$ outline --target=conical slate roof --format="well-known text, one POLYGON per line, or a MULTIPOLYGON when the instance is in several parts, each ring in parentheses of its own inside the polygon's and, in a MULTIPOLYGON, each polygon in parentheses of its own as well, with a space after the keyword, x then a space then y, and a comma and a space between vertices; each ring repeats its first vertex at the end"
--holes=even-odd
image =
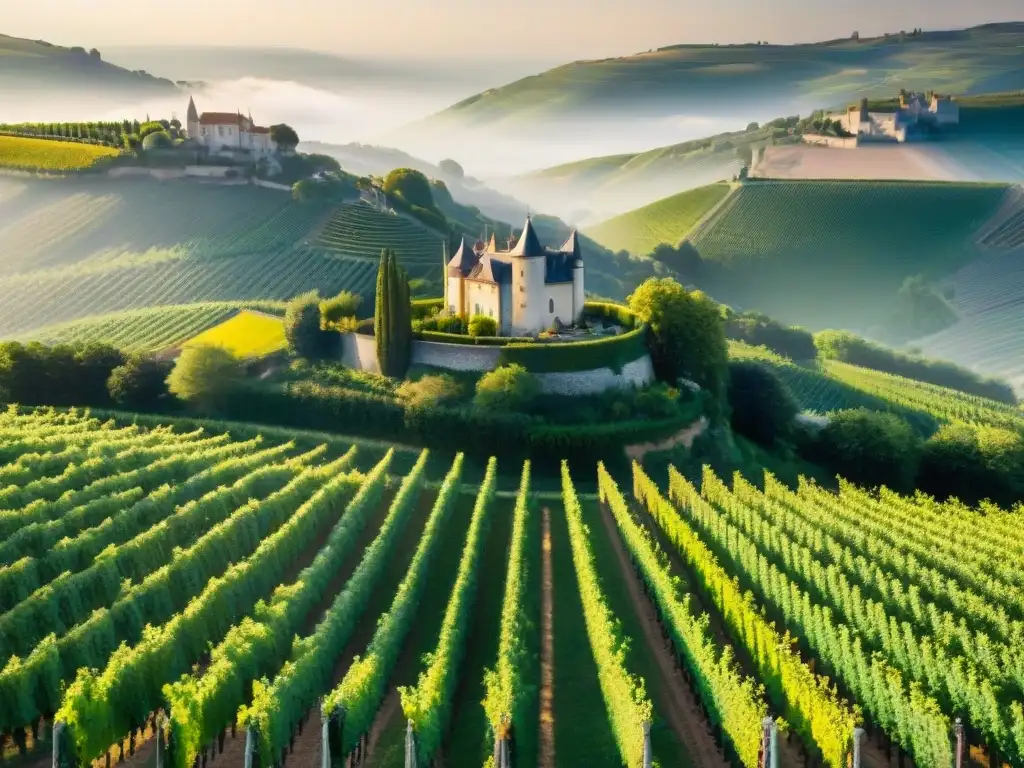
POLYGON ((559 251, 571 255, 573 264, 582 261, 582 255, 580 247, 578 233, 574 228, 565 242, 559 249, 559 251))
POLYGON ((471 245, 468 242, 464 236, 461 240, 459 248, 448 264, 448 274, 451 276, 467 276, 477 264, 479 260, 471 245))
POLYGON ((528 216, 525 223, 520 237, 516 245, 509 253, 513 256, 524 257, 526 258, 544 256, 545 252, 533 227, 531 218, 528 216))

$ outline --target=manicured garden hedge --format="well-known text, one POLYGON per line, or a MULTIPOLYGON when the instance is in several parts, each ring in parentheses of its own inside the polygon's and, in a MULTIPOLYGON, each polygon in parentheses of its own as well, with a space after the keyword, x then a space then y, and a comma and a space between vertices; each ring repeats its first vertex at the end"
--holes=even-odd
MULTIPOLYGON (((472 337, 468 335, 429 331, 416 332, 415 337, 424 341, 477 346, 503 346, 498 365, 519 364, 534 373, 574 372, 608 367, 618 373, 627 364, 647 355, 646 330, 628 308, 622 305, 599 302, 587 302, 585 306, 586 315, 591 318, 596 317, 616 323, 629 330, 621 335, 574 342, 546 342, 529 338, 505 337, 472 337)), ((413 317, 424 317, 434 308, 443 306, 443 299, 427 299, 413 302, 413 317)))
POLYGON ((661 420, 642 420, 567 426, 550 425, 537 418, 518 414, 489 413, 467 408, 406 408, 401 403, 381 396, 303 382, 281 387, 252 384, 239 389, 230 399, 226 417, 304 429, 322 430, 418 445, 428 444, 438 450, 462 451, 477 456, 499 455, 509 457, 553 461, 563 458, 591 461, 621 457, 623 446, 668 438, 693 421, 689 414, 661 420))

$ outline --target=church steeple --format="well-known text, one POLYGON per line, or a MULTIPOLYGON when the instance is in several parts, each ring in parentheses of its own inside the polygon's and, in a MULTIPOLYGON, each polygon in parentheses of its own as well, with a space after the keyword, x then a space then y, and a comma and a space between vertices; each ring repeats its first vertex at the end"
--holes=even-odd
POLYGON ((199 123, 199 115, 193 98, 191 95, 190 97, 187 114, 187 123, 199 123))
POLYGON ((511 256, 516 256, 528 258, 542 256, 544 252, 532 223, 532 218, 528 215, 520 237, 517 243, 511 252, 511 256))

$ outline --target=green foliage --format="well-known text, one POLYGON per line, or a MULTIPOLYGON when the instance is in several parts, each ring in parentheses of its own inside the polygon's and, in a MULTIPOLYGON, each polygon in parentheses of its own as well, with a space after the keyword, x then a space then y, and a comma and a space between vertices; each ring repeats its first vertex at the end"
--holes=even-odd
POLYGON ((295 297, 288 303, 285 315, 285 334, 290 352, 295 356, 309 360, 319 360, 330 354, 331 344, 335 337, 323 328, 322 307, 326 302, 322 301, 318 292, 314 290, 295 297))
POLYGON ((119 350, 108 345, 95 343, 69 345, 45 346, 37 342, 26 344, 8 342, 0 344, 0 401, 24 404, 73 405, 94 405, 101 406, 110 402, 106 384, 113 370, 124 363, 126 358, 119 350))
POLYGON ((899 490, 912 487, 921 448, 919 440, 906 421, 892 414, 858 409, 837 412, 830 415, 828 424, 819 432, 811 445, 806 448, 808 458, 818 461, 853 482, 870 487, 885 486, 899 490))
POLYGON ((165 127, 160 121, 149 121, 142 124, 137 131, 133 132, 142 140, 153 134, 165 131, 165 127))
POLYGON ((562 497, 567 521, 573 562, 590 646, 597 668, 600 687, 611 726, 623 764, 630 768, 638 768, 643 765, 644 723, 650 723, 653 716, 653 706, 647 696, 643 679, 632 676, 625 667, 623 649, 627 647, 630 639, 623 637, 620 623, 608 607, 584 521, 582 508, 569 471, 568 462, 562 461, 562 497))
POLYGON ((322 301, 318 304, 321 323, 329 327, 338 326, 343 320, 350 319, 354 320, 363 301, 363 296, 347 291, 343 291, 336 296, 322 301))
POLYGON ((916 275, 905 280, 896 298, 896 307, 883 329, 887 340, 898 343, 934 334, 956 323, 959 318, 956 313, 943 298, 936 293, 923 275, 916 275))
POLYGON ((804 361, 816 359, 818 353, 813 334, 802 328, 785 326, 761 313, 751 311, 740 313, 727 311, 725 315, 725 333, 729 339, 743 342, 752 346, 763 346, 784 357, 797 361, 804 361))
POLYGON ((461 385, 451 374, 438 374, 436 375, 425 375, 414 381, 408 380, 402 383, 396 390, 396 395, 408 408, 429 408, 462 398, 463 394, 461 385))
POLYGON ((491 457, 478 492, 456 577, 440 628, 437 646, 427 657, 426 667, 420 674, 415 687, 399 687, 403 712, 415 730, 417 755, 422 764, 430 764, 449 728, 458 676, 468 637, 468 628, 476 595, 479 570, 493 509, 497 478, 497 460, 491 457))
POLYGON ((381 374, 394 378, 403 377, 411 361, 412 349, 412 312, 408 276, 405 270, 399 266, 394 252, 386 248, 381 254, 377 283, 374 324, 378 363, 381 374))
POLYGON ((167 380, 167 384, 169 392, 184 401, 204 409, 215 410, 223 405, 244 376, 244 370, 240 361, 224 348, 208 346, 193 346, 183 350, 167 380))
POLYGON ((169 393, 167 380, 173 366, 170 362, 157 360, 143 356, 133 356, 122 365, 112 369, 107 382, 107 387, 111 401, 120 406, 134 410, 156 410, 161 407, 169 393))
POLYGON ((429 181, 423 173, 409 168, 398 168, 390 172, 385 178, 383 184, 383 191, 389 196, 399 197, 403 201, 409 205, 425 209, 434 209, 434 201, 429 181))
MULTIPOLYGON (((357 189, 351 175, 337 172, 328 172, 318 176, 301 178, 292 183, 292 198, 301 203, 340 203, 357 195, 357 189)), ((299 168, 292 168, 288 176, 274 177, 273 181, 286 184, 289 178, 302 173, 299 168)))
POLYGON ((172 136, 166 131, 161 130, 150 133, 142 140, 142 149, 146 151, 157 150, 170 149, 174 146, 172 136))
POLYGON ((771 369, 751 361, 730 361, 729 366, 729 380, 728 397, 732 429, 762 445, 770 447, 780 440, 785 440, 792 432, 793 422, 799 411, 798 405, 791 391, 771 369))
POLYGON ((700 292, 689 292, 671 278, 656 279, 652 278, 640 286, 629 298, 629 306, 636 316, 650 327, 649 345, 656 373, 661 380, 674 384, 681 378, 692 380, 710 393, 715 402, 722 403, 726 395, 728 350, 722 320, 717 306, 700 292))
POLYGON ((1020 432, 982 425, 976 426, 955 423, 945 425, 924 444, 917 484, 920 489, 939 498, 954 497, 968 504, 974 505, 985 500, 1010 507, 1024 498, 1024 440, 1020 432))
POLYGON ((1018 402, 1011 386, 1001 380, 984 378, 973 372, 949 362, 918 357, 895 351, 865 340, 849 332, 828 330, 815 334, 814 341, 822 358, 839 361, 945 387, 978 396, 1013 405, 1018 402))
POLYGON ((299 136, 293 128, 286 124, 278 124, 270 126, 270 139, 277 145, 278 149, 285 151, 294 151, 300 142, 299 136))
POLYGON ((535 511, 530 499, 530 461, 524 463, 513 515, 513 525, 502 607, 499 647, 495 666, 485 672, 485 697, 483 704, 492 733, 497 737, 507 737, 510 730, 516 731, 517 741, 528 742, 526 735, 535 730, 537 725, 528 718, 533 709, 529 700, 537 693, 524 674, 530 649, 527 633, 536 630, 533 614, 534 602, 525 591, 532 575, 528 571, 529 550, 535 523, 535 511))
POLYGON ((526 410, 539 393, 539 386, 534 376, 522 366, 514 364, 501 366, 483 375, 477 383, 474 402, 477 407, 486 411, 509 412, 526 410))
MULTIPOLYGON (((296 727, 319 696, 328 692, 333 668, 360 621, 371 596, 372 589, 390 564, 397 525, 384 525, 383 532, 366 551, 356 570, 319 621, 313 633, 294 640, 288 660, 272 680, 262 679, 253 684, 252 705, 239 707, 238 720, 244 726, 256 726, 258 737, 257 747, 262 760, 272 764, 287 746, 296 727)), ((403 482, 389 512, 401 510, 394 516, 404 521, 414 507, 419 494, 426 457, 422 456, 416 468, 403 482)), ((372 489, 365 484, 354 502, 374 508, 380 501, 386 484, 378 481, 372 489)), ((375 471, 375 476, 386 475, 391 452, 375 471)))
POLYGON ((481 315, 474 315, 469 319, 468 331, 469 335, 475 337, 496 337, 498 332, 497 321, 492 317, 481 315))

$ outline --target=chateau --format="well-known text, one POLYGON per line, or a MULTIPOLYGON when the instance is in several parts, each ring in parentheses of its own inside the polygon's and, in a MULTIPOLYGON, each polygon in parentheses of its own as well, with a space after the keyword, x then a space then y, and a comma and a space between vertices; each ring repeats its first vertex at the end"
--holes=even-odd
POLYGON ((838 118, 844 129, 862 141, 888 141, 905 142, 923 134, 929 128, 959 124, 959 107, 951 99, 933 95, 930 102, 922 95, 915 93, 901 93, 899 108, 892 112, 869 112, 868 99, 862 99, 859 105, 851 106, 846 113, 838 118))
POLYGON ((270 136, 270 129, 255 125, 251 117, 246 117, 238 113, 205 112, 199 115, 194 99, 190 97, 187 114, 186 128, 189 139, 207 148, 210 154, 227 155, 239 158, 264 157, 276 151, 276 146, 270 136))
POLYGON ((573 231, 566 242, 557 250, 542 246, 531 220, 528 216, 516 245, 505 251, 500 251, 493 234, 489 243, 477 242, 473 247, 464 239, 447 266, 446 303, 450 312, 466 316, 483 315, 496 318, 499 335, 525 335, 539 332, 558 324, 573 325, 581 318, 584 307, 584 267, 577 231, 573 231))

